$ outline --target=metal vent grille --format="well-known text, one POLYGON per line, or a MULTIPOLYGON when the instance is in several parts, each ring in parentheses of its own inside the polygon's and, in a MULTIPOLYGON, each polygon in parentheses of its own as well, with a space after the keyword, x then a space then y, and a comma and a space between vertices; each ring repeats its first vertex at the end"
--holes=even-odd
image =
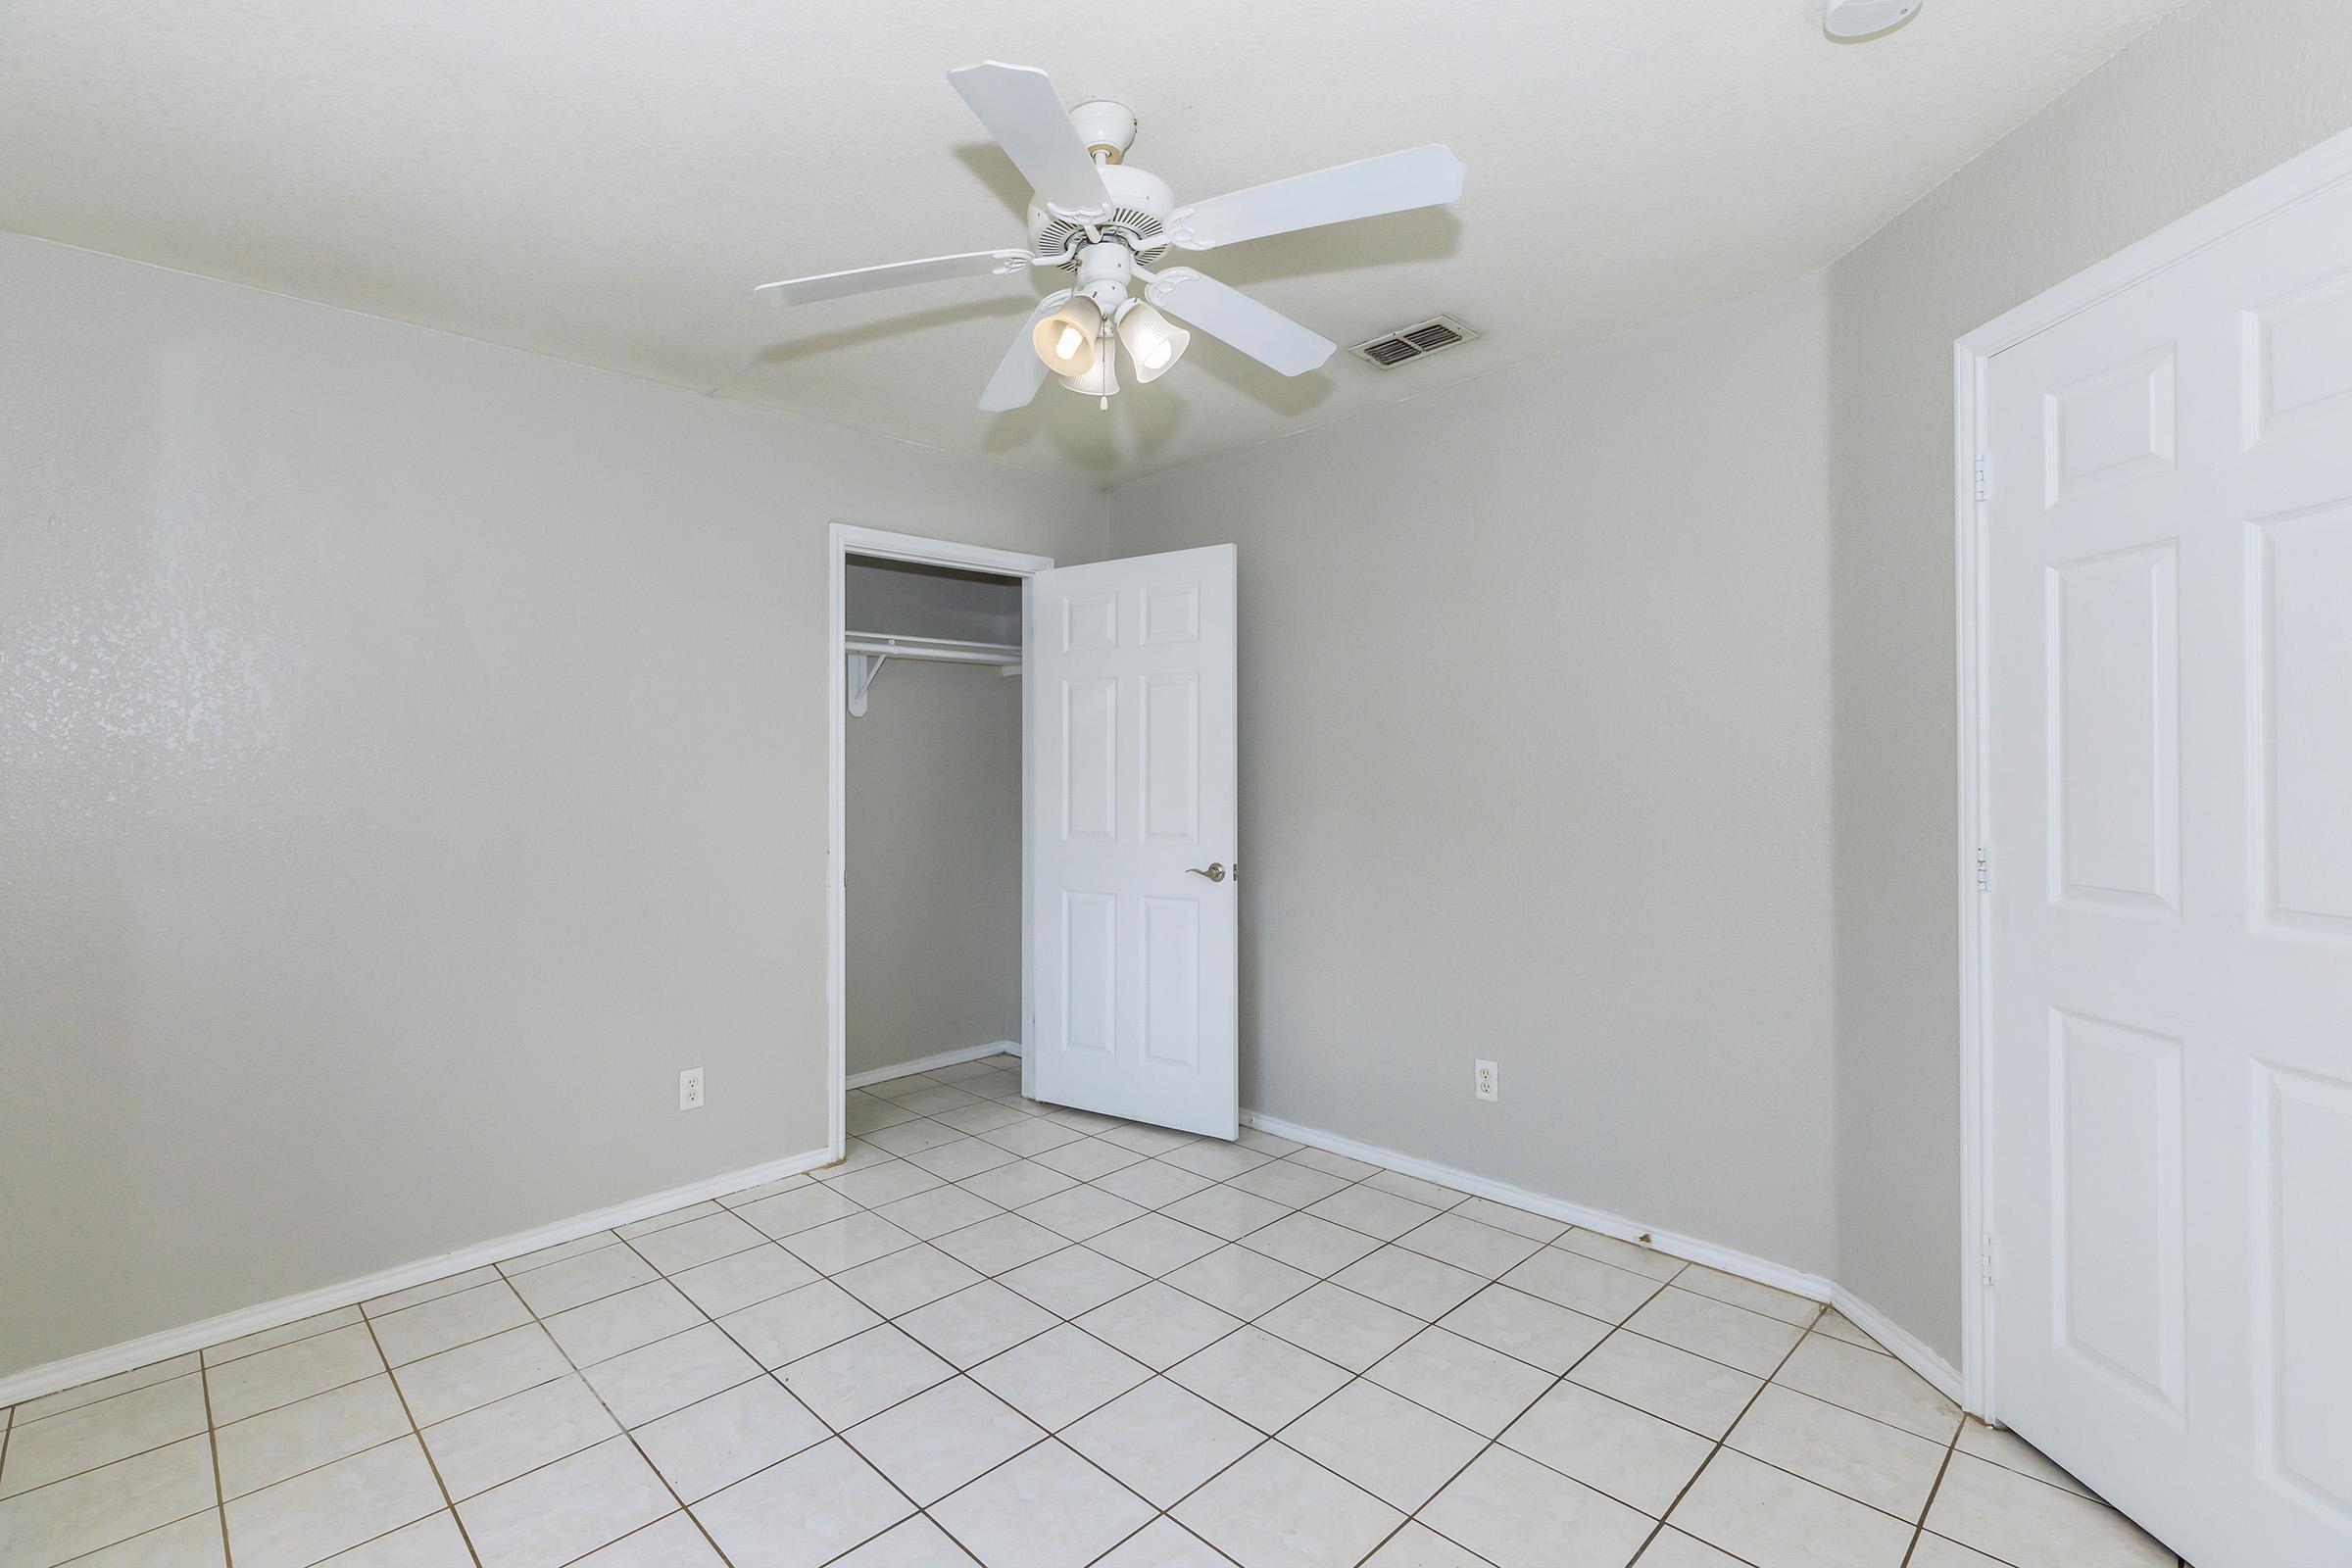
MULTIPOLYGON (((1152 262, 1167 250, 1163 223, 1150 213, 1121 207, 1095 226, 1103 237, 1124 239, 1139 262, 1152 262)), ((1084 230, 1077 224, 1057 218, 1050 220, 1039 233, 1035 254, 1046 257, 1061 255, 1085 240, 1084 230)), ((1061 265, 1065 270, 1076 270, 1075 257, 1061 265)))
POLYGON ((1441 316, 1380 335, 1352 346, 1350 352, 1376 368, 1384 369, 1445 350, 1478 336, 1453 318, 1441 316))

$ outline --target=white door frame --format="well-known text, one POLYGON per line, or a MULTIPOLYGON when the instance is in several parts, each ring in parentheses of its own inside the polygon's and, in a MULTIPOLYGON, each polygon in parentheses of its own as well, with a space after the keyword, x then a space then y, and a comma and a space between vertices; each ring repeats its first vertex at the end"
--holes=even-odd
MULTIPOLYGON (((1053 558, 834 522, 828 544, 827 710, 828 714, 826 912, 826 1022, 830 1158, 837 1161, 846 1155, 846 565, 852 555, 976 570, 1022 579, 1024 636, 1028 618, 1029 577, 1054 565, 1053 558)), ((1023 855, 1021 1020, 1025 1038, 1030 1014, 1030 956, 1026 912, 1028 772, 1026 738, 1030 721, 1030 682, 1022 680, 1023 855)))
POLYGON ((1996 859, 1980 875, 1992 849, 1986 812, 1991 731, 1982 703, 1987 676, 1983 571, 1985 556, 1985 495, 2010 476, 1981 472, 1979 445, 1985 370, 1990 358, 2352 175, 2352 131, 2342 132, 1956 340, 1954 353, 1958 790, 1957 864, 1962 1098, 1963 1403, 1988 1421, 1997 1419, 1991 1339, 1991 1163, 1987 1151, 1994 1093, 1984 1031, 1992 982, 1985 957, 1989 943, 1989 876, 2001 873, 1996 859))

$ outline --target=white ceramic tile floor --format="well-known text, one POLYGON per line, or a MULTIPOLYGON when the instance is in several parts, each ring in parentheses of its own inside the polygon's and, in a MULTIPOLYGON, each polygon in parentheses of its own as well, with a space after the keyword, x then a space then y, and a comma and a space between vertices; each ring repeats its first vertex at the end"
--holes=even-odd
POLYGON ((0 1564, 20 1568, 1714 1568, 1822 1561, 1867 1568, 2169 1568, 2178 1560, 2016 1438, 1976 1426, 1839 1315, 1786 1293, 1254 1131, 1230 1146, 1022 1102, 1016 1063, 1000 1057, 853 1092, 849 1160, 0 1411, 0 1564))

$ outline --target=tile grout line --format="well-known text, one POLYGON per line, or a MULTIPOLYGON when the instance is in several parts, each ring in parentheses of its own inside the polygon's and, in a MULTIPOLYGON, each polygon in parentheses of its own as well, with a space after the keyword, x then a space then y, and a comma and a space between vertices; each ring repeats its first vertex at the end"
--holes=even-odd
MULTIPOLYGON (((234 1364, 239 1361, 319 1338, 345 1328, 357 1326, 360 1316, 364 1316, 360 1303, 354 1302, 345 1307, 332 1308, 327 1311, 283 1327, 290 1328, 321 1318, 332 1317, 346 1310, 360 1315, 347 1322, 330 1323, 307 1333, 296 1335, 215 1362, 209 1358, 209 1351, 225 1348, 222 1346, 208 1347, 193 1352, 199 1359, 201 1370, 210 1370, 234 1364)), ((239 1338, 254 1338, 272 1331, 260 1331, 256 1335, 239 1338)), ((142 1391, 132 1389, 125 1394, 142 1391)), ((239 1343, 234 1340, 223 1344, 239 1343)))
MULTIPOLYGON (((450 1510, 445 1508, 431 1511, 415 1519, 408 1520, 361 1541, 338 1548, 330 1555, 337 1555, 375 1544, 412 1527, 437 1517, 450 1510)), ((394 1436, 334 1460, 329 1460, 283 1479, 290 1481, 305 1476, 316 1474, 345 1460, 358 1457, 396 1446, 411 1434, 395 1434, 394 1436)), ((244 1496, 258 1495, 271 1488, 259 1488, 244 1496)), ((83 1559, 76 1558, 59 1568, 72 1568, 72 1562, 78 1562, 83 1559)), ((272 1488, 283 1483, 273 1481, 272 1488)))
MULTIPOLYGON (((1753 1559, 1741 1556, 1701 1538, 1677 1530, 1678 1534, 1720 1555, 1742 1568, 1756 1568, 1753 1559)), ((1659 1526, 1644 1543, 1634 1558, 1629 1561, 1625 1568, 1638 1568, 1642 1560, 1660 1540, 1664 1539, 1667 1530, 1677 1528, 1660 1521, 1659 1526)))
POLYGON ((1677 1492, 1665 1510, 1657 1518, 1657 1523, 1644 1542, 1640 1551, 1646 1552, 1651 1543, 1668 1527, 1673 1515, 1728 1444, 1730 1436, 1745 1418, 1766 1388, 1773 1387, 1779 1375, 1812 1332, 1809 1327, 1777 1362, 1772 1373, 1761 1380, 1758 1387, 1742 1404, 1738 1414, 1728 1423, 1707 1455, 1677 1492))
MULTIPOLYGON (((57 1417, 94 1408, 131 1395, 144 1392, 202 1369, 200 1364, 182 1371, 36 1416, 25 1416, 15 1422, 27 1428, 57 1417)), ((190 1350, 84 1384, 72 1386, 22 1401, 12 1409, 12 1417, 31 1405, 60 1397, 84 1389, 200 1355, 198 1351, 190 1350)))
MULTIPOLYGON (((710 1547, 721 1563, 732 1567, 731 1561, 724 1551, 712 1538, 698 1516, 694 1514, 669 1479, 644 1450, 634 1434, 620 1416, 619 1412, 612 1409, 611 1403, 600 1390, 586 1377, 585 1372, 571 1352, 548 1328, 546 1320, 541 1317, 538 1311, 514 1287, 511 1278, 506 1277, 502 1269, 501 1277, 510 1292, 527 1314, 532 1324, 536 1325, 567 1366, 571 1368, 569 1375, 579 1378, 581 1384, 599 1403, 612 1421, 620 1436, 627 1441, 640 1461, 669 1494, 677 1506, 677 1512, 684 1514, 710 1547)), ((614 1232, 616 1244, 626 1248, 650 1268, 654 1269, 656 1280, 668 1286, 672 1293, 685 1301, 698 1312, 702 1311, 700 1305, 669 1282, 668 1277, 634 1248, 629 1239, 620 1237, 614 1232)), ((482 1494, 508 1485, 525 1476, 561 1463, 592 1448, 609 1440, 600 1439, 598 1443, 560 1456, 502 1480, 492 1487, 483 1489, 482 1494)), ((664 1343, 678 1335, 668 1335, 657 1340, 648 1342, 644 1345, 636 1346, 590 1365, 602 1365, 654 1344, 664 1343)), ((757 1366, 760 1364, 758 1357, 750 1355, 727 1332, 705 1313, 705 1318, 712 1327, 719 1328, 719 1332, 724 1336, 757 1366)), ((635 1534, 637 1529, 646 1528, 662 1521, 658 1518, 654 1520, 649 1520, 614 1540, 626 1539, 626 1536, 635 1534)), ((588 1552, 580 1553, 581 1558, 613 1544, 608 1541, 590 1547, 588 1552)), ((759 1379, 753 1378, 731 1386, 729 1390, 716 1391, 719 1395, 728 1392, 733 1388, 745 1387, 759 1379)), ((642 1285, 655 1283, 655 1281, 645 1281, 638 1286, 626 1287, 631 1290, 641 1288, 642 1285)), ((503 1400, 494 1400, 487 1404, 477 1408, 487 1408, 503 1400)), ((603 1248, 589 1249, 590 1252, 605 1250, 603 1248)), ((688 1329, 679 1331, 680 1334, 692 1332, 692 1325, 688 1329)), ((609 1296, 595 1298, 599 1300, 612 1298, 609 1296)), ((574 1305, 587 1305, 591 1302, 581 1302, 574 1305)), ((614 1296, 626 1293, 624 1292, 610 1293, 614 1296)), ((568 1560, 576 1562, 580 1559, 576 1557, 568 1560)), ((705 1397, 714 1397, 718 1395, 714 1394, 705 1397)), ((558 1263, 569 1259, 557 1259, 558 1263)), ((789 1396, 791 1391, 784 1391, 789 1396)), ((514 1397, 511 1395, 502 1397, 514 1397)), ((697 1399, 696 1403, 703 1402, 697 1399)), ((452 1506, 455 1511, 454 1501, 452 1506)), ((648 1232, 644 1234, 655 1234, 648 1232)))
POLYGON ((1965 1427, 1965 1414, 1955 1426, 1951 1442, 1946 1448, 1916 1524, 1898 1568, 1907 1568, 1925 1532, 1925 1522, 1956 1452, 1959 1434, 1965 1427))
MULTIPOLYGON (((401 1387, 378 1336, 373 1321, 363 1311, 362 1317, 383 1368, 383 1373, 410 1423, 410 1433, 425 1459, 445 1506, 460 1534, 462 1543, 477 1567, 481 1568, 479 1552, 474 1548, 465 1522, 457 1513, 454 1498, 409 1404, 406 1393, 401 1387)), ((405 1529, 417 1521, 408 1521, 394 1529, 405 1529)))
POLYGON ((221 1540, 224 1568, 234 1568, 233 1548, 230 1542, 226 1512, 225 1483, 220 1471, 218 1426, 214 1423, 208 1374, 199 1355, 198 1384, 203 1405, 206 1433, 215 1486, 216 1505, 221 1540))
MULTIPOLYGON (((1777 1388, 1788 1394, 1815 1402, 1873 1423, 1893 1433, 1915 1439, 1920 1442, 1934 1445, 1936 1440, 1925 1436, 1909 1428, 1901 1426, 1866 1412, 1854 1409, 1793 1386, 1778 1382, 1776 1369, 1776 1377, 1765 1380, 1767 1388, 1777 1388)), ((1754 1462, 1765 1466, 1858 1504, 1899 1522, 1917 1522, 1904 1520, 1903 1516, 1895 1513, 1882 1505, 1841 1491, 1826 1482, 1821 1481, 1789 1469, 1786 1466, 1735 1447, 1734 1451, 1754 1462)), ((1805 1340, 1817 1337, 1838 1343, 1834 1336, 1818 1336, 1811 1330, 1800 1338, 1797 1346, 1791 1348, 1788 1355, 1793 1356, 1796 1350, 1801 1348, 1805 1340)), ((2034 1479, 2025 1476, 2023 1472, 2009 1471, 2023 1479, 2034 1479)), ((1961 1424, 1965 1424, 1965 1414, 1961 1418, 1961 1424)), ((1724 1444, 1729 1446, 1727 1434, 1724 1444)), ((1939 1465, 1939 1477, 1942 1470, 1939 1465)), ((1761 1389, 1757 1396, 1761 1396, 1761 1389)))
MULTIPOLYGON (((65 1484, 119 1464, 145 1457, 210 1433, 211 1429, 208 1406, 205 1429, 202 1433, 183 1433, 179 1437, 167 1439, 161 1442, 85 1466, 80 1469, 65 1473, 12 1494, 0 1495, 0 1503, 12 1502, 17 1498, 33 1496, 49 1488, 65 1484)), ((141 1393, 164 1387, 187 1377, 198 1377, 200 1394, 204 1394, 204 1386, 201 1381, 201 1373, 191 1371, 128 1393, 141 1393)), ((134 1540, 153 1531, 176 1524, 201 1512, 202 1508, 145 1529, 122 1540, 134 1540)), ((43 1417, 24 1424, 28 1430, 42 1421, 61 1416, 79 1413, 82 1409, 91 1409, 107 1401, 101 1400, 68 1410, 55 1412, 53 1417, 43 1417)), ((13 1428, 13 1420, 8 1423, 0 1423, 0 1437, 5 1437, 13 1428)), ((216 1476, 216 1490, 218 1494, 218 1480, 216 1476)), ((0 1443, 0 1447, 4 1447, 6 1443, 0 1443)))
MULTIPOLYGON (((144 1448, 125 1453, 86 1466, 82 1469, 53 1478, 37 1487, 16 1494, 20 1496, 30 1495, 49 1487, 63 1484, 129 1460, 144 1457, 199 1435, 191 1433, 178 1438, 171 1439, 144 1448)), ((352 1379, 251 1413, 237 1418, 224 1425, 235 1426, 248 1421, 288 1409, 297 1404, 301 1404, 355 1386, 380 1374, 368 1372, 358 1378, 352 1379)), ((180 1376, 200 1379, 199 1386, 204 1393, 207 1405, 206 1428, 208 1433, 216 1430, 212 1424, 210 1412, 209 1387, 202 1382, 203 1376, 202 1372, 191 1372, 180 1376)), ((272 1487, 339 1461, 330 1459, 271 1482, 272 1487)), ((78 1413, 79 1409, 96 1408, 95 1403, 90 1406, 77 1407, 74 1411, 58 1412, 62 1415, 78 1413)), ((383 1445, 379 1443, 369 1445, 360 1451, 368 1451, 383 1445)), ((167 1383, 178 1381, 176 1377, 162 1384, 150 1385, 150 1389, 164 1387, 167 1383)), ((132 1392, 148 1392, 146 1389, 132 1392)), ((258 1488, 257 1492, 268 1488, 258 1488)), ((347 1325, 354 1328, 360 1325, 347 1325)), ((175 1520, 167 1523, 179 1522, 175 1520)), ((384 1440, 388 1442, 397 1440, 384 1440)))
MULTIPOLYGON (((1625 1332, 1622 1322, 1612 1327, 1610 1334, 1606 1335, 1575 1359, 1568 1368, 1556 1375, 1544 1391, 1513 1414, 1510 1420, 1503 1425, 1501 1431, 1491 1437, 1487 1437, 1485 1444, 1470 1456, 1468 1460, 1443 1482, 1420 1506, 1408 1512, 1406 1519, 1400 1522, 1382 1543, 1376 1544, 1373 1549, 1375 1552, 1396 1534, 1402 1531, 1405 1524, 1417 1522, 1421 1524, 1423 1529, 1428 1530, 1454 1544, 1462 1546, 1464 1550, 1470 1550, 1467 1546, 1420 1518, 1421 1509, 1426 1507, 1440 1496, 1474 1465, 1488 1453, 1497 1447, 1504 1447, 1508 1451, 1537 1465, 1541 1468, 1552 1474, 1559 1475, 1573 1484, 1590 1490, 1600 1495, 1607 1496, 1625 1506, 1632 1508, 1631 1504, 1604 1492, 1599 1488, 1558 1470, 1532 1455, 1521 1454, 1516 1448, 1508 1448, 1501 1441, 1502 1434, 1508 1432, 1531 1409, 1557 1389, 1568 1382, 1576 1368, 1582 1365, 1584 1361, 1596 1352, 1614 1337, 1617 1332, 1625 1332)), ((1663 1515, 1654 1519, 1652 1531, 1644 1537, 1642 1546, 1636 1550, 1635 1557, 1637 1560, 1642 1552, 1646 1550, 1649 1541, 1654 1538, 1657 1530, 1663 1528, 1663 1515)), ((1642 1305, 1645 1305, 1667 1287, 1668 1281, 1660 1280, 1655 1285, 1649 1296, 1645 1297, 1642 1305)), ((1643 1517, 1649 1517, 1644 1511, 1635 1507, 1633 1511, 1643 1517)), ((1633 1313, 1638 1311, 1642 1308, 1638 1306, 1627 1314, 1629 1320, 1633 1313)), ((1507 1354, 1507 1352, 1495 1351, 1494 1353, 1507 1354)), ((1402 1398, 1406 1396, 1397 1396, 1402 1398)), ((1546 1369, 1537 1368, 1541 1371, 1546 1369)), ((1486 1437, 1483 1433, 1479 1436, 1486 1437)))

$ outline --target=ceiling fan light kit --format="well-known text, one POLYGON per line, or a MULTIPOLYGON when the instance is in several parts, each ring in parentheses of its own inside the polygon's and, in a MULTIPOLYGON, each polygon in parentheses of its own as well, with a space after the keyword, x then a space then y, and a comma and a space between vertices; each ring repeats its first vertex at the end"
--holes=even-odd
POLYGON ((1138 384, 1154 380, 1180 362, 1193 335, 1175 318, 1289 376, 1316 369, 1337 345, 1250 298, 1186 267, 1150 271, 1171 249, 1203 250, 1261 237, 1450 202, 1460 195, 1465 168, 1445 147, 1435 144, 1280 180, 1184 207, 1160 177, 1123 163, 1138 129, 1133 112, 1110 100, 1091 100, 1066 111, 1043 71, 987 62, 948 73, 950 80, 1032 186, 1028 250, 977 251, 769 283, 754 292, 781 304, 798 305, 945 278, 1052 268, 1074 272, 1073 286, 1043 299, 980 397, 981 410, 1001 413, 1029 404, 1050 374, 1105 407, 1118 389, 1117 350, 1124 345, 1138 384))

